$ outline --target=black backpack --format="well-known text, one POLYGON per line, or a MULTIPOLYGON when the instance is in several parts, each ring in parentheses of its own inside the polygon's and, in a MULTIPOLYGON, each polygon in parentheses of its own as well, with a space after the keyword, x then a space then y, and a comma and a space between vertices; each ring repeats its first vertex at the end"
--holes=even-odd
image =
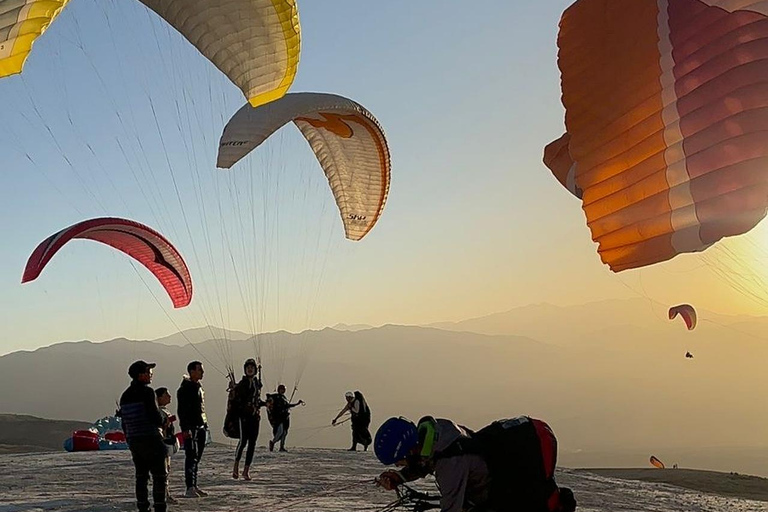
POLYGON ((234 387, 229 389, 228 395, 227 406, 223 428, 223 432, 226 437, 234 439, 240 439, 240 421, 236 398, 236 391, 234 387))
POLYGON ((369 425, 371 421, 371 412, 367 402, 360 391, 355 391, 354 394, 360 405, 360 410, 358 414, 357 413, 357 418, 353 418, 354 422, 365 425, 369 425))
POLYGON ((489 507, 496 512, 573 512, 577 505, 571 489, 557 487, 554 477, 557 454, 557 441, 550 427, 542 421, 523 416, 512 419, 498 420, 476 432, 470 432, 470 437, 460 438, 437 455, 437 459, 467 454, 476 454, 482 456, 488 466, 491 479, 490 500, 489 507))

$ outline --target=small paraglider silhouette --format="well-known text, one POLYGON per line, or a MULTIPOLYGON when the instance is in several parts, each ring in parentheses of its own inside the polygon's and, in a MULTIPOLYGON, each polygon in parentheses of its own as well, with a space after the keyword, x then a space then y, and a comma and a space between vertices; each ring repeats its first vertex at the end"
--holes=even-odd
MULTIPOLYGON (((679 315, 684 321, 689 331, 691 331, 695 329, 697 322, 697 314, 695 308, 688 304, 683 304, 669 308, 668 315, 670 320, 674 320, 679 315)), ((695 357, 688 351, 686 351, 685 358, 692 359, 695 357)))

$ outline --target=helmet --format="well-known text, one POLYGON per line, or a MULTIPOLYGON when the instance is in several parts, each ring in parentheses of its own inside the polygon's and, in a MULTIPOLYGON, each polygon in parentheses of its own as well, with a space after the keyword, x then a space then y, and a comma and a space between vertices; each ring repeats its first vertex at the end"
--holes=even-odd
POLYGON ((389 419, 380 427, 376 433, 374 443, 374 451, 377 458, 385 465, 390 465, 405 458, 414 447, 418 445, 418 431, 416 425, 410 421, 402 417, 398 418, 393 417, 389 419))
POLYGON ((351 391, 347 391, 345 394, 345 398, 349 399, 353 399, 355 398, 355 394, 351 391))
POLYGON ((248 366, 252 366, 256 369, 258 369, 257 363, 256 363, 255 359, 251 358, 250 358, 246 360, 243 367, 245 373, 245 370, 246 372, 248 366))

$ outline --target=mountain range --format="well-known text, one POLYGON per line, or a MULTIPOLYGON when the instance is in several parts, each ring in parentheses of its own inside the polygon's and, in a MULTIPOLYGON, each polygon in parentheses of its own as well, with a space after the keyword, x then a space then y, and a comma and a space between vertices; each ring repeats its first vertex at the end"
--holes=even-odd
MULTIPOLYGON (((128 383, 127 366, 136 359, 158 362, 152 386, 167 386, 174 395, 190 360, 200 359, 207 368, 204 384, 209 417, 215 439, 222 441, 221 424, 226 404, 226 367, 231 367, 239 378, 244 359, 261 354, 266 391, 283 382, 309 405, 295 409, 289 444, 311 446, 344 446, 350 438, 347 426, 330 428, 330 421, 344 404, 344 391, 361 389, 373 408, 373 429, 389 416, 402 415, 415 419, 426 414, 452 418, 475 429, 497 418, 526 414, 547 420, 558 435, 563 465, 644 465, 651 453, 685 465, 697 460, 705 468, 767 474, 768 444, 764 431, 768 415, 763 404, 764 362, 768 356, 768 317, 729 317, 701 311, 697 329, 689 333, 680 319, 670 322, 661 308, 639 301, 609 301, 574 307, 537 305, 461 322, 419 326, 388 325, 357 330, 324 329, 296 334, 281 332, 249 337, 243 333, 229 332, 216 339, 204 340, 207 328, 173 338, 150 341, 118 339, 97 343, 86 341, 61 343, 32 351, 16 352, 0 357, 0 402, 0 411, 56 419, 94 420, 114 411, 116 401, 128 383), (683 357, 688 350, 695 358, 683 357)), ((263 423, 260 443, 265 442, 269 427, 263 423)))

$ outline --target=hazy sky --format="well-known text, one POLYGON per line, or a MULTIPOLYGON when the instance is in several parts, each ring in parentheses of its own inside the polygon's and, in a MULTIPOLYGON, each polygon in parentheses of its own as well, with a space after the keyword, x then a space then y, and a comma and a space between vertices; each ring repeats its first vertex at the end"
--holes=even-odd
POLYGON ((244 331, 281 328, 295 330, 338 323, 420 323, 468 318, 535 302, 563 304, 641 295, 663 303, 691 302, 717 312, 763 314, 766 307, 743 296, 743 286, 761 287, 763 274, 750 275, 735 287, 722 280, 723 268, 761 261, 766 230, 760 226, 746 239, 648 269, 615 275, 600 263, 578 202, 557 184, 541 162, 543 146, 563 132, 556 53, 557 22, 568 1, 526 2, 492 1, 476 9, 459 0, 361 2, 350 0, 326 2, 299 1, 303 39, 301 63, 293 91, 324 91, 350 96, 371 110, 387 131, 393 159, 391 192, 382 218, 366 239, 356 244, 346 240, 322 172, 298 131, 290 125, 231 171, 215 170, 217 142, 226 120, 245 102, 239 91, 176 33, 135 1, 75 0, 37 43, 23 75, 0 80, 0 159, 4 183, 0 190, 3 243, 0 252, 0 300, 5 337, 0 353, 69 339, 150 338, 209 322, 244 331), (124 216, 147 223, 169 236, 187 258, 197 288, 189 311, 173 311, 166 296, 143 268, 133 270, 125 257, 91 242, 75 242, 61 251, 37 281, 23 286, 18 283, 27 257, 39 242, 59 229, 89 216, 124 216))

